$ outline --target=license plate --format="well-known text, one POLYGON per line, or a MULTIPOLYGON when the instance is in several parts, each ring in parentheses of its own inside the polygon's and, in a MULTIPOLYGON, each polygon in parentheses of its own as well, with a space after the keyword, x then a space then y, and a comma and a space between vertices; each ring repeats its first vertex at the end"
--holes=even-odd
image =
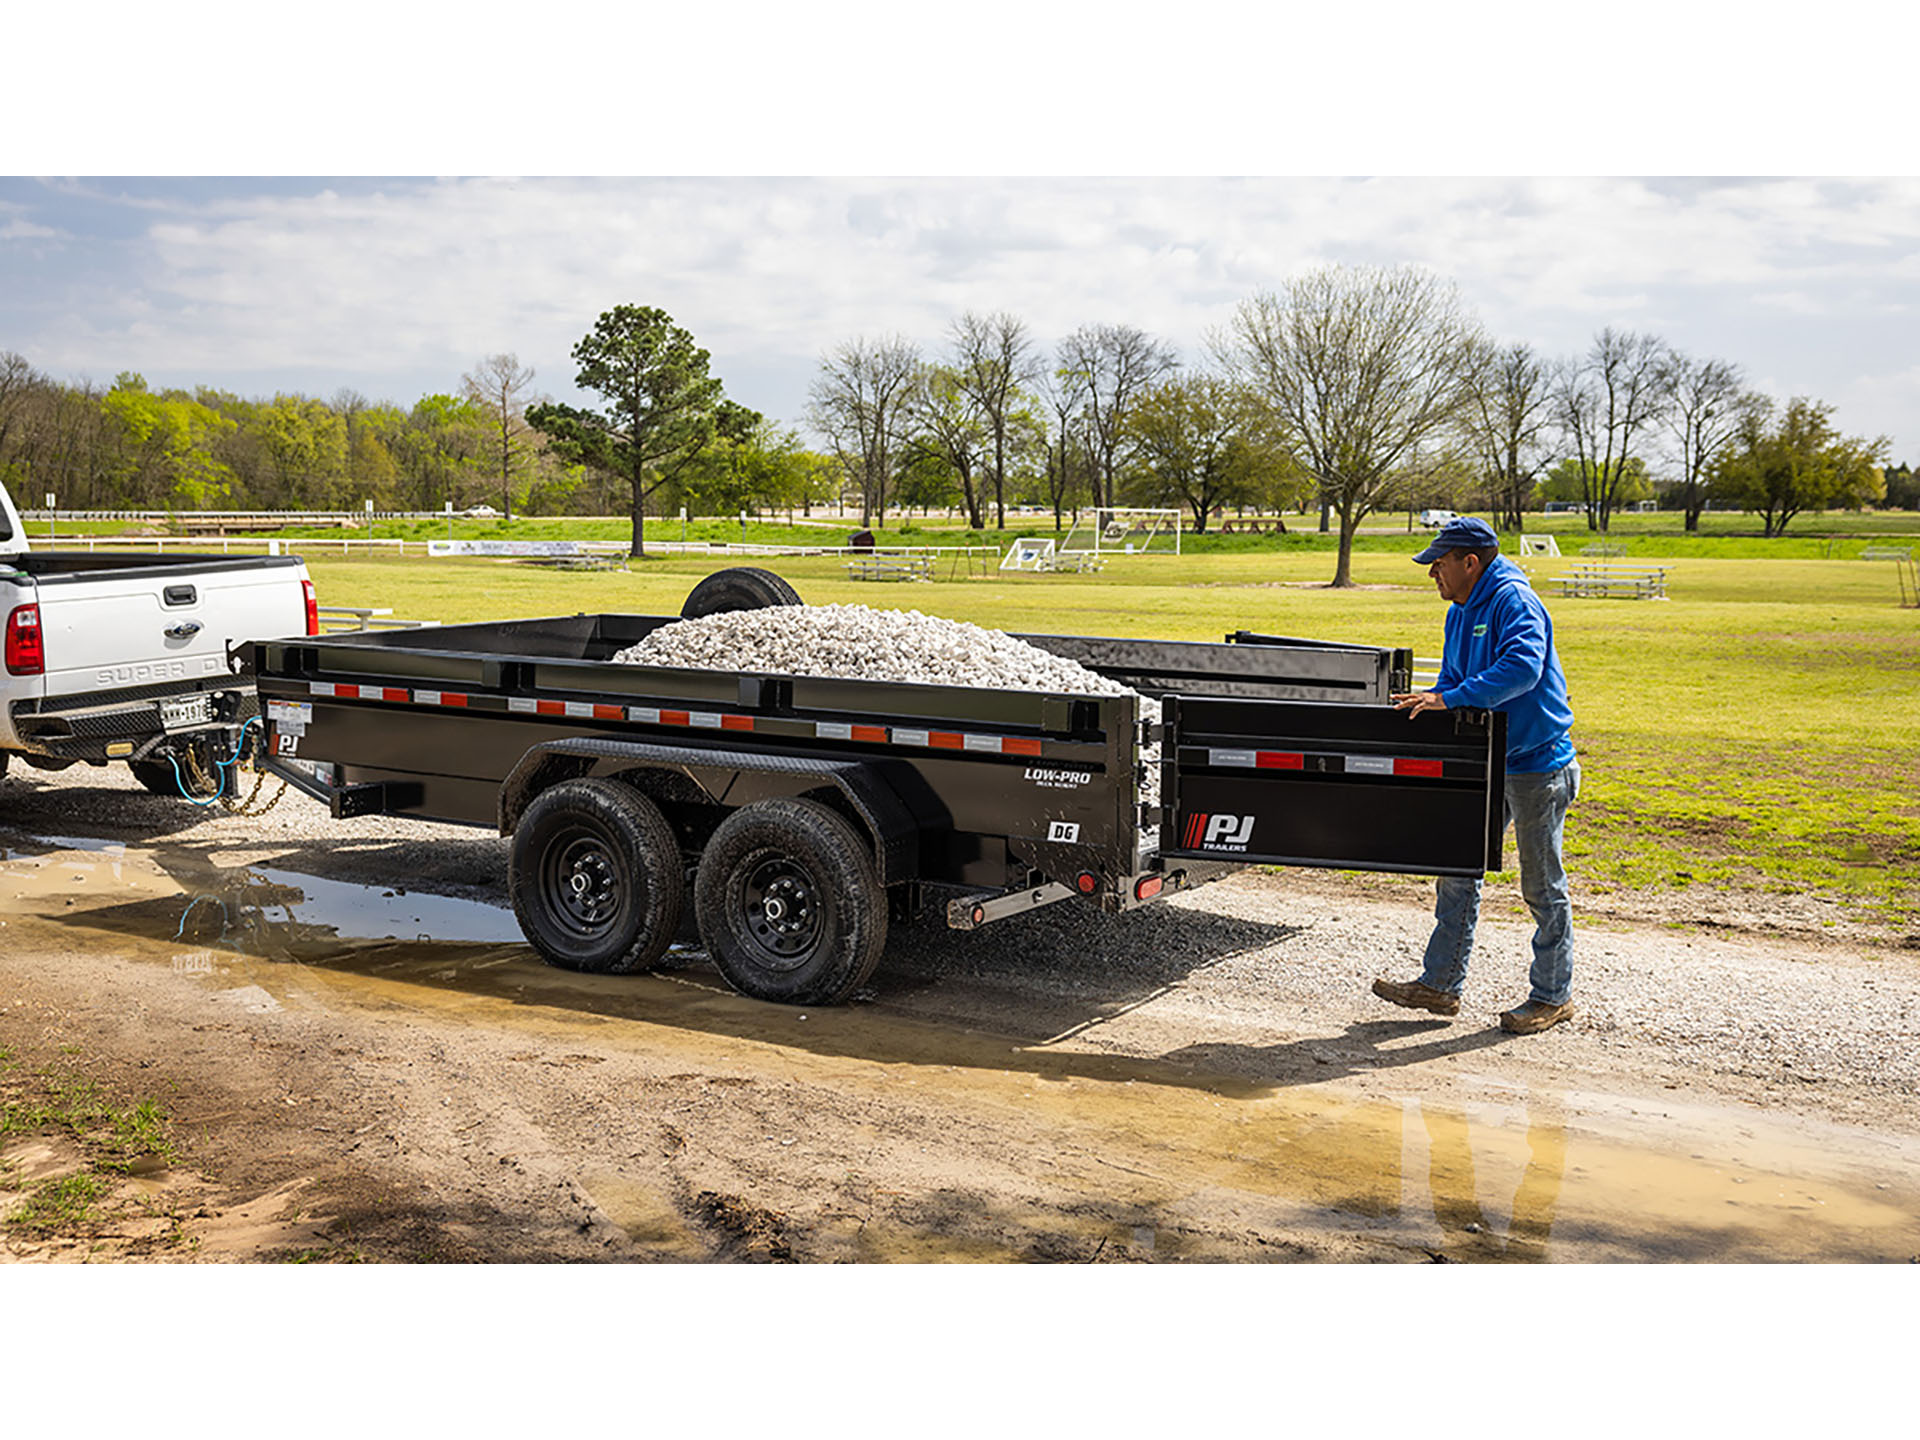
POLYGON ((162 728, 169 733, 207 725, 213 722, 211 696, 200 694, 176 699, 165 699, 158 702, 162 728))

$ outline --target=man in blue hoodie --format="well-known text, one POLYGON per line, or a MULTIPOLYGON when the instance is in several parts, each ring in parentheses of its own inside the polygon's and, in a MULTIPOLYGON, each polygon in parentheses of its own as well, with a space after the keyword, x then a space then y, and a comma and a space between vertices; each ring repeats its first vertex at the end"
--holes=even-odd
MULTIPOLYGON (((1537 1033, 1573 1016, 1571 907, 1562 857, 1563 819, 1579 788, 1580 773, 1569 733, 1572 720, 1565 677, 1553 645, 1551 619, 1520 568, 1499 554, 1495 531, 1476 518, 1450 520, 1414 561, 1426 565, 1448 609, 1441 672, 1433 690, 1393 696, 1395 707, 1411 714, 1461 707, 1499 710, 1508 716, 1505 803, 1506 821, 1515 831, 1523 896, 1535 921, 1529 999, 1500 1016, 1501 1029, 1518 1034, 1537 1033)), ((1438 880, 1434 931, 1426 948, 1422 973, 1414 982, 1374 981, 1373 993, 1397 1005, 1447 1016, 1457 1014, 1479 912, 1481 881, 1444 876, 1438 880)))

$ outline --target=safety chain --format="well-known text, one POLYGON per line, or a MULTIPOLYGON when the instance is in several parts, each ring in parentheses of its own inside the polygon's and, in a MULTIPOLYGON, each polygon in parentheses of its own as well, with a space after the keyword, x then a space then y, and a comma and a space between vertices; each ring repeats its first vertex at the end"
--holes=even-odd
POLYGON ((283 799, 287 789, 286 781, 282 778, 279 790, 263 805, 253 808, 268 773, 254 767, 254 783, 247 796, 241 800, 232 799, 222 781, 224 777, 209 774, 202 762, 197 748, 189 745, 185 750, 185 768, 194 791, 204 794, 214 794, 223 810, 237 816, 258 816, 267 814, 283 799))

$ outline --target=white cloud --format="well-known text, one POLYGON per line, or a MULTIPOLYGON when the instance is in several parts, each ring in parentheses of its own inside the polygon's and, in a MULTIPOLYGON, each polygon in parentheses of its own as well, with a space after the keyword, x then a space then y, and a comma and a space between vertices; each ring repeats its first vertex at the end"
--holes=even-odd
MULTIPOLYGON (((373 394, 390 378, 438 374, 446 388, 482 354, 511 349, 559 391, 572 375, 566 352, 599 312, 618 302, 660 305, 715 352, 717 364, 784 376, 784 400, 740 396, 791 418, 818 353, 852 335, 900 332, 933 349, 962 309, 1013 311, 1044 341, 1089 321, 1127 321, 1169 338, 1194 356, 1238 300, 1317 263, 1419 263, 1454 279, 1502 338, 1529 339, 1549 352, 1581 347, 1599 325, 1710 333, 1715 314, 1772 312, 1859 328, 1920 299, 1920 183, 1912 180, 1362 179, 1061 179, 634 180, 476 179, 344 185, 328 191, 126 201, 145 215, 124 261, 89 285, 69 285, 52 317, 13 343, 44 366, 197 375, 351 373, 373 394)), ((18 205, 0 213, 1 233, 47 230, 18 205)), ((1703 347, 1767 370, 1769 358, 1707 341, 1703 347)))

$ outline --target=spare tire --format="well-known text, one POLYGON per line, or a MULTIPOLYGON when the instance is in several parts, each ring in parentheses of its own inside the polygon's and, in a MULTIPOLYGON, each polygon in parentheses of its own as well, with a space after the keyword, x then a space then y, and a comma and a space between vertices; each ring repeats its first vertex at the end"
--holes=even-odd
POLYGON ((698 583, 689 594, 681 610, 681 618, 691 619, 719 613, 804 604, 799 595, 784 579, 767 570, 750 567, 733 567, 713 573, 698 583))

